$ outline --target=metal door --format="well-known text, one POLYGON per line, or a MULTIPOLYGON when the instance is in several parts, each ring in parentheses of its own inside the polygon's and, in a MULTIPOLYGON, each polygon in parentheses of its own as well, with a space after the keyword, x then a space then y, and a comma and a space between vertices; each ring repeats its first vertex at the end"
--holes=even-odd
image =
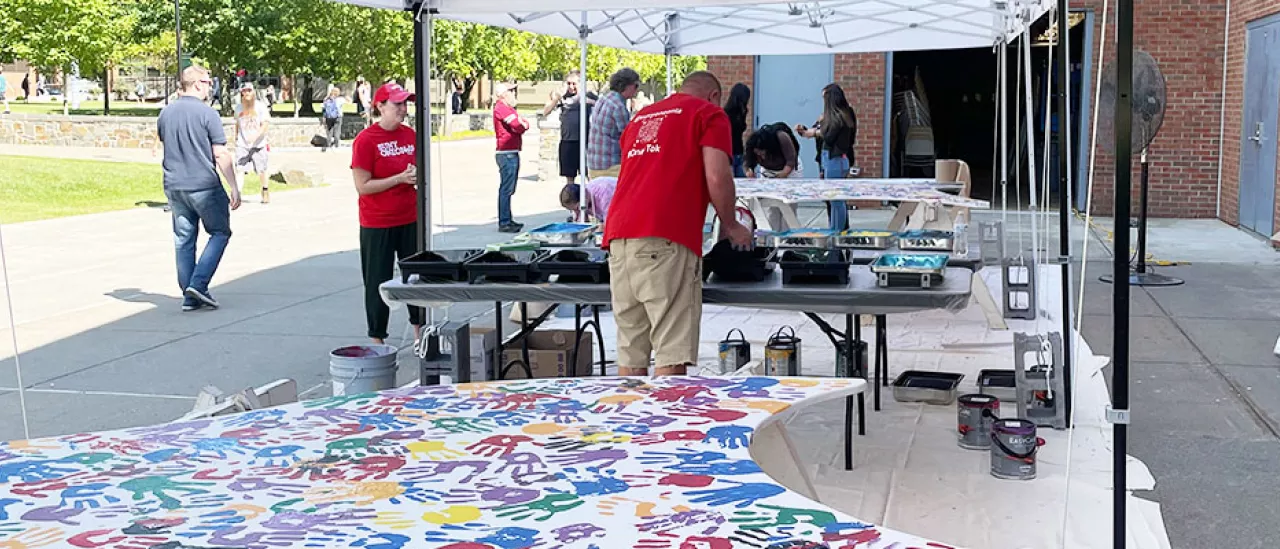
POLYGON ((1239 218, 1240 226, 1265 236, 1271 236, 1274 230, 1273 221, 1275 206, 1278 126, 1280 122, 1280 19, 1274 17, 1248 25, 1247 33, 1245 83, 1245 101, 1242 136, 1239 199, 1239 218))
MULTIPOLYGON (((784 122, 793 127, 797 124, 812 126, 822 115, 822 88, 833 81, 833 55, 781 55, 757 56, 754 92, 754 127, 769 123, 784 122)), ((800 138, 801 149, 799 153, 804 177, 817 179, 818 175, 818 165, 815 159, 816 150, 814 140, 800 138)), ((724 82, 725 89, 734 83, 724 82)))

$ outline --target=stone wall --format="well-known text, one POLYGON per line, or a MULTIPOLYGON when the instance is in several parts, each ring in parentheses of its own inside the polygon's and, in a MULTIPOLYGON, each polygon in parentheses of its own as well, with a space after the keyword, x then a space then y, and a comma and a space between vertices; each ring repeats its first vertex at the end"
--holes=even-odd
POLYGON ((539 163, 538 176, 538 182, 549 182, 563 180, 559 175, 558 150, 560 138, 559 116, 547 118, 539 116, 537 124, 540 136, 538 156, 539 163))
MULTIPOLYGON (((123 148, 149 148, 155 144, 156 119, 148 117, 33 115, 12 114, 0 116, 0 144, 28 144, 63 146, 123 148)), ((325 133, 318 118, 298 118, 280 117, 272 119, 269 129, 269 141, 275 147, 308 147, 313 136, 325 133)), ((491 127, 491 114, 470 114, 447 117, 450 131, 478 130, 491 127)), ((343 121, 342 139, 347 140, 353 139, 363 127, 363 119, 354 115, 346 115, 343 121)), ((234 129, 234 121, 229 118, 222 118, 224 129, 230 138, 234 129)), ((444 115, 432 115, 433 127, 437 132, 444 123, 444 115)))

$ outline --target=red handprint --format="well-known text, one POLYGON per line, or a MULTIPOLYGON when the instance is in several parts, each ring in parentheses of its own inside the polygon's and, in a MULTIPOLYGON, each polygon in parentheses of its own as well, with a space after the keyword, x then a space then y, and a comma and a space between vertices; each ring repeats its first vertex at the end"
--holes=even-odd
POLYGON ((473 454, 487 457, 504 456, 513 452, 520 444, 533 441, 532 437, 521 435, 495 435, 484 438, 465 449, 473 454))

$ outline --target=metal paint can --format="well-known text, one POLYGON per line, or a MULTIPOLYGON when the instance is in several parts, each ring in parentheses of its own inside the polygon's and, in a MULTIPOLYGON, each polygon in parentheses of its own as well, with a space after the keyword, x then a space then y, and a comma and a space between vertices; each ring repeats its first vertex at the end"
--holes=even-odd
POLYGON ((957 398, 958 424, 958 446, 967 449, 987 450, 991 445, 992 424, 999 418, 999 400, 994 396, 982 394, 965 394, 957 398))
POLYGON ((719 374, 724 375, 732 373, 751 360, 751 346, 740 329, 732 329, 727 333, 725 338, 719 342, 719 374), (733 338, 734 331, 738 334, 738 338, 733 338))
POLYGON ((783 326, 770 337, 766 345, 764 361, 765 375, 770 376, 798 376, 800 372, 800 349, 801 339, 795 336, 794 328, 788 326, 783 326))
POLYGON ((1027 480, 1034 479, 1036 475, 1036 465, 1035 456, 1041 442, 1036 435, 1036 425, 1029 421, 1018 419, 998 419, 992 424, 991 443, 991 473, 995 478, 1018 480, 1027 480))

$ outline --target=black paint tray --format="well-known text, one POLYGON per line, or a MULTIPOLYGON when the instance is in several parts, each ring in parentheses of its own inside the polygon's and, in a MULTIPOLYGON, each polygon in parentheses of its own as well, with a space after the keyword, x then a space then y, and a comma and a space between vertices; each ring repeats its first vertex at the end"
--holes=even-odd
POLYGON ((947 405, 953 403, 958 395, 958 385, 965 375, 956 373, 924 371, 909 370, 901 373, 893 382, 893 392, 895 400, 902 402, 922 402, 930 404, 947 405))
POLYGON ((846 285, 849 281, 850 260, 847 251, 838 249, 802 249, 782 251, 777 262, 782 269, 783 284, 827 284, 846 285))
POLYGON ((547 254, 534 263, 534 268, 542 278, 547 279, 554 275, 558 283, 607 283, 609 279, 608 253, 599 249, 566 249, 547 254))
POLYGON ((755 247, 750 250, 735 250, 729 240, 721 240, 703 257, 703 277, 705 282, 713 273, 718 280, 728 282, 761 282, 775 269, 774 247, 755 247))
POLYGON ((529 283, 543 281, 541 276, 532 265, 546 253, 541 251, 489 251, 470 259, 465 264, 469 283, 488 282, 519 283, 529 283))
POLYGON ((464 266, 465 262, 481 254, 483 250, 469 249, 447 250, 423 251, 401 260, 398 263, 402 278, 402 282, 407 283, 411 275, 418 275, 421 282, 457 282, 467 280, 466 270, 464 266))

